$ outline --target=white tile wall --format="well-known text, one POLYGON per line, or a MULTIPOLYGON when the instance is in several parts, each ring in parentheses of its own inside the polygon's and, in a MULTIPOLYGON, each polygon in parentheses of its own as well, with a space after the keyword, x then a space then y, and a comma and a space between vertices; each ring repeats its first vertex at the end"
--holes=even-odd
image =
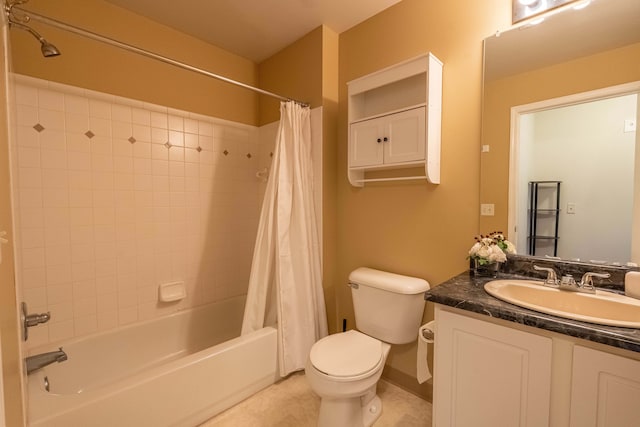
POLYGON ((52 312, 50 323, 30 329, 29 347, 114 328, 174 311, 246 293, 252 253, 263 190, 255 176, 257 170, 270 162, 269 151, 259 147, 257 128, 22 76, 16 76, 15 160, 13 164, 18 242, 18 284, 31 312, 52 312), (187 284, 187 298, 179 303, 158 303, 157 288, 160 283, 182 280, 187 284))

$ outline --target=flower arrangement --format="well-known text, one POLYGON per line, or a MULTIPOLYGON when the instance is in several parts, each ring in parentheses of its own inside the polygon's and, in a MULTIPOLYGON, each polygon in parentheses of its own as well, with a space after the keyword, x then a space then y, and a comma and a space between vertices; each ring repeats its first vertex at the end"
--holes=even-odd
POLYGON ((496 231, 486 235, 475 236, 476 243, 471 248, 469 252, 469 259, 473 260, 476 265, 482 266, 496 262, 501 263, 506 262, 506 254, 516 254, 515 246, 509 241, 508 241, 500 231, 496 231))

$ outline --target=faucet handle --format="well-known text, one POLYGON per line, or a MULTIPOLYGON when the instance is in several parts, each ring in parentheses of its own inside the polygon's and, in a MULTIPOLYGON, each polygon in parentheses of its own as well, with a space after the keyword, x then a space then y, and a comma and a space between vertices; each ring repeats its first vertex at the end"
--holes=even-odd
POLYGON ((611 274, 607 273, 586 272, 582 277, 580 284, 581 287, 589 289, 593 289, 594 288, 593 281, 593 277, 604 278, 609 278, 611 274))
POLYGON ((547 276, 545 280, 545 285, 549 285, 556 286, 558 285, 558 280, 556 271, 552 268, 548 267, 541 267, 537 265, 533 265, 534 270, 547 272, 547 276))
POLYGON ((572 286, 576 286, 576 284, 575 280, 572 275, 568 274, 564 275, 563 275, 561 279, 561 284, 563 285, 572 286))
POLYGON ((28 328, 35 326, 39 324, 48 322, 51 317, 50 312, 37 314, 28 314, 27 305, 24 301, 21 304, 21 313, 22 333, 23 341, 27 341, 28 337, 28 328))

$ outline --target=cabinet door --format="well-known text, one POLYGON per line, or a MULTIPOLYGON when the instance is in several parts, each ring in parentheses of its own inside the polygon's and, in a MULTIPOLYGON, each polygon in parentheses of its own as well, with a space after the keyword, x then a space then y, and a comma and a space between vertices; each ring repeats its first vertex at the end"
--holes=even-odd
POLYGON ((418 108, 386 116, 386 121, 382 137, 388 139, 384 144, 384 160, 385 164, 418 161, 425 159, 425 150, 426 146, 425 141, 426 136, 425 127, 426 116, 424 107, 418 108))
POLYGON ((587 427, 591 426, 606 427, 623 427, 640 425, 640 361, 634 360, 577 345, 574 349, 573 365, 570 427, 587 427))
POLYGON ((385 118, 380 118, 350 124, 349 167, 377 166, 383 164, 383 145, 380 134, 382 130, 383 122, 385 118))
POLYGON ((551 382, 551 362, 552 346, 551 339, 533 334, 456 314, 436 307, 436 327, 434 381, 434 406, 433 425, 439 427, 443 426, 474 427, 521 426, 539 427, 549 425, 549 401, 551 382))

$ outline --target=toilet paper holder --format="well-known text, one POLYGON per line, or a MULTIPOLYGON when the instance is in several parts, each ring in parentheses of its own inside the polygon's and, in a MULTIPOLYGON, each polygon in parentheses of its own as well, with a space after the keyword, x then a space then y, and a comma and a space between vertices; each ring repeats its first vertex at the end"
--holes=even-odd
POLYGON ((427 362, 428 356, 428 345, 433 344, 435 335, 434 331, 435 319, 423 325, 419 328, 418 337, 417 362, 416 369, 418 383, 422 384, 433 377, 432 376, 427 362))
POLYGON ((429 340, 434 340, 434 334, 433 330, 425 328, 420 330, 424 339, 429 340))

